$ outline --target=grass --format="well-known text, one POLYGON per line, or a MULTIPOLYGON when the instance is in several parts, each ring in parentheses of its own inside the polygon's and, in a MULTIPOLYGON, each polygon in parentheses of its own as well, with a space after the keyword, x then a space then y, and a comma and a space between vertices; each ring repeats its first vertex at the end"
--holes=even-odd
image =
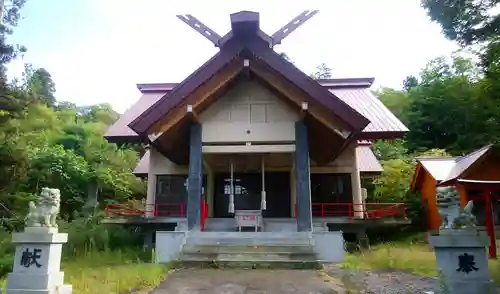
MULTIPOLYGON (((73 294, 118 294, 153 288, 163 280, 171 266, 141 262, 140 255, 143 253, 130 250, 125 251, 112 251, 92 252, 64 260, 62 264, 62 269, 65 274, 65 283, 73 285, 73 294)), ((5 280, 1 281, 2 288, 5 288, 5 280)))
MULTIPOLYGON (((369 251, 357 254, 347 254, 344 262, 342 266, 349 269, 365 269, 388 270, 398 270, 429 277, 434 277, 438 276, 438 272, 436 268, 435 257, 433 250, 428 247, 428 245, 422 242, 398 242, 396 243, 388 243, 379 245, 374 247, 369 251)), ((489 260, 489 269, 491 278, 498 284, 500 284, 500 260, 489 260)))

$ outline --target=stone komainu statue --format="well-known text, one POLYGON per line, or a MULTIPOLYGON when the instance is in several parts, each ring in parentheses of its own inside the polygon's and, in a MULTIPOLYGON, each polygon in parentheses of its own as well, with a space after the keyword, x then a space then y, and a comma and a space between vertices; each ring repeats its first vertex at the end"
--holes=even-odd
POLYGON ((44 187, 41 192, 36 203, 32 201, 29 202, 29 212, 25 219, 27 227, 52 227, 57 228, 56 219, 59 213, 60 205, 60 193, 59 189, 55 189, 44 187))
POLYGON ((439 208, 439 212, 442 218, 442 223, 439 229, 462 229, 475 227, 476 219, 472 213, 473 203, 471 200, 464 208, 460 208, 460 197, 455 187, 438 187, 436 196, 437 200, 437 204, 439 208))
POLYGON ((460 205, 460 198, 457 192, 455 187, 438 187, 436 190, 436 194, 437 204, 439 209, 439 213, 442 218, 442 223, 439 229, 447 229, 452 228, 452 224, 454 219, 458 216, 460 205))

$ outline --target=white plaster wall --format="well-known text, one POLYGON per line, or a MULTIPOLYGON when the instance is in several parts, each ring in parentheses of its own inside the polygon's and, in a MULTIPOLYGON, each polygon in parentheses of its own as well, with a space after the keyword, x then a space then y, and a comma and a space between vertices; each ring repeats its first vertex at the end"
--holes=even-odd
POLYGON ((150 148, 149 168, 148 172, 147 189, 146 207, 148 211, 146 215, 150 217, 154 215, 155 204, 156 186, 156 181, 157 175, 182 175, 187 174, 188 170, 188 166, 181 166, 174 163, 165 157, 163 155, 153 148, 150 148))
POLYGON ((250 81, 238 84, 200 115, 200 119, 203 125, 202 130, 202 139, 204 143, 245 142, 293 142, 295 138, 294 124, 299 118, 298 112, 293 110, 277 97, 263 86, 255 82, 250 81))
POLYGON ((149 164, 150 170, 149 172, 154 175, 160 175, 181 174, 187 174, 188 170, 188 166, 186 165, 183 166, 175 164, 153 148, 151 148, 150 153, 150 162, 149 164))
POLYGON ((353 168, 357 163, 355 160, 355 146, 350 146, 345 148, 343 152, 333 161, 327 164, 320 165, 316 164, 313 160, 310 161, 311 165, 311 173, 349 173, 353 172, 353 168))

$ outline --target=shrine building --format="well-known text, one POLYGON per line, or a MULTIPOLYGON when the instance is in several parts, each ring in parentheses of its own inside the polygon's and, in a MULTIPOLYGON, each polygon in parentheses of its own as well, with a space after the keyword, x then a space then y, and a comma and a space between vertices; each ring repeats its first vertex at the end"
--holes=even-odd
POLYGON ((489 256, 493 258, 497 257, 496 242, 496 233, 495 226, 500 224, 500 151, 496 145, 488 145, 464 156, 454 157, 433 156, 429 157, 417 157, 417 164, 411 187, 411 191, 420 191, 426 214, 428 231, 438 230, 441 224, 441 219, 438 209, 436 195, 436 187, 454 186, 460 197, 460 204, 463 208, 468 201, 473 200, 473 213, 477 220, 479 228, 486 230, 490 238, 489 256))
POLYGON ((223 236, 232 242, 247 239, 284 243, 310 238, 321 256, 331 255, 318 260, 339 259, 344 247, 344 235, 350 232, 359 236, 369 227, 385 225, 395 226, 407 224, 405 205, 398 203, 367 203, 364 180, 381 173, 383 169, 370 148, 373 140, 401 138, 408 130, 370 90, 374 78, 313 79, 275 51, 274 47, 318 11, 305 11, 271 36, 260 29, 258 12, 241 11, 230 15, 231 30, 222 37, 191 15, 177 16, 217 47, 219 51, 180 83, 162 82, 136 85, 142 95, 105 134, 108 141, 119 144, 132 143, 144 144, 148 148, 133 173, 147 179, 147 197, 144 207, 121 204, 107 205, 109 223, 139 224, 150 229, 160 257, 165 260, 192 238, 217 245, 223 236), (180 245, 168 245, 175 238, 180 245))

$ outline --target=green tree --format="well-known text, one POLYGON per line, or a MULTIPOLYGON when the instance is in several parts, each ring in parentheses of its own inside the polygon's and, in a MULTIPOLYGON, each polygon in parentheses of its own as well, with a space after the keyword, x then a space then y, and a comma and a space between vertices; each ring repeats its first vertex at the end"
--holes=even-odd
POLYGON ((25 70, 23 73, 23 86, 27 93, 33 97, 33 99, 50 106, 54 107, 56 103, 55 92, 55 85, 49 72, 43 68, 35 69, 29 63, 25 65, 25 70))
POLYGON ((487 41, 495 37, 500 35, 500 14, 497 7, 500 2, 499 0, 473 1, 472 0, 421 0, 422 5, 427 11, 431 19, 439 23, 442 27, 444 35, 448 38, 456 41, 462 45, 468 45, 476 42, 487 41))
POLYGON ((332 78, 332 71, 324 62, 316 67, 316 71, 310 75, 313 79, 328 79, 332 78))
POLYGON ((478 98, 480 94, 478 90, 478 76, 471 61, 460 58, 455 58, 450 62, 443 58, 437 58, 429 63, 421 73, 419 78, 420 84, 408 92, 410 103, 406 117, 406 122, 410 131, 406 138, 408 148, 412 151, 423 151, 434 148, 445 149, 455 154, 460 154, 471 151, 482 146, 498 134, 486 134, 480 130, 485 130, 486 109, 484 109, 485 101, 478 98))

